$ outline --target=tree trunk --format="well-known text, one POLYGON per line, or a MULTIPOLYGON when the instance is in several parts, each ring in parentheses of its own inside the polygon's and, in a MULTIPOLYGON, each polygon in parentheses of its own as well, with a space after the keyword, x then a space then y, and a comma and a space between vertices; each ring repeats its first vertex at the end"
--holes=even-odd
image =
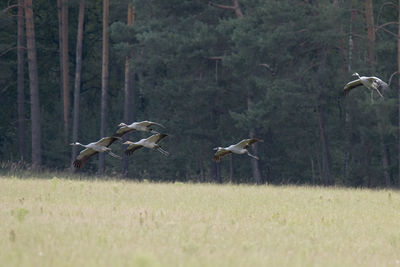
POLYGON ((366 18, 368 37, 368 55, 369 63, 372 68, 374 68, 375 64, 375 56, 374 49, 376 36, 375 38, 374 16, 373 13, 373 5, 372 0, 366 0, 365 4, 366 18))
MULTIPOLYGON (((348 101, 345 101, 344 104, 345 115, 344 122, 344 132, 345 138, 344 143, 343 168, 343 182, 346 186, 348 183, 348 174, 350 155, 350 146, 351 148, 349 125, 350 127, 350 121, 351 119, 350 114, 348 111, 348 101)), ((352 64, 351 66, 353 54, 353 22, 355 19, 356 12, 357 11, 353 10, 351 12, 351 16, 349 30, 349 36, 348 43, 349 47, 348 54, 347 73, 350 74, 352 70, 352 64)))
MULTIPOLYGON (((252 157, 250 158, 252 170, 252 176, 254 183, 259 184, 261 184, 261 175, 260 171, 259 164, 258 160, 252 157)), ((247 101, 247 107, 248 111, 250 111, 252 107, 252 96, 250 90, 250 88, 248 88, 247 101)), ((255 156, 258 156, 258 150, 257 143, 255 143, 251 145, 252 154, 255 156)), ((254 129, 250 129, 249 133, 249 137, 251 138, 255 138, 254 129)))
MULTIPOLYGON (((256 159, 251 157, 250 159, 252 168, 252 174, 254 183, 259 184, 261 184, 261 175, 259 167, 259 163, 256 159)), ((253 155, 258 156, 258 148, 256 143, 251 145, 253 155)), ((254 132, 255 131, 251 129, 249 133, 249 137, 252 138, 254 138, 255 137, 254 132)), ((251 102, 249 106, 249 110, 250 108, 251 102)), ((249 102, 249 99, 248 100, 249 102)))
POLYGON ((24 7, 23 9, 24 1, 22 0, 18 0, 18 21, 17 44, 17 60, 18 64, 17 79, 17 86, 18 96, 17 100, 18 110, 18 143, 20 158, 23 161, 25 158, 25 119, 24 115, 25 111, 24 101, 25 103, 24 86, 24 13, 24 7))
POLYGON ((383 170, 384 174, 386 188, 391 186, 391 179, 389 171, 389 165, 388 154, 385 143, 384 144, 383 130, 383 126, 381 120, 378 118, 381 116, 379 111, 377 109, 378 121, 378 126, 380 146, 380 150, 382 157, 381 161, 382 161, 383 170))
POLYGON ((314 165, 314 161, 311 155, 310 157, 311 169, 312 177, 311 184, 315 185, 316 183, 315 170, 314 165))
POLYGON ((69 57, 68 52, 69 48, 68 41, 68 0, 62 0, 61 4, 62 30, 62 73, 63 79, 62 77, 63 87, 63 105, 64 127, 65 141, 68 142, 69 130, 69 120, 70 100, 69 77, 69 57))
POLYGON ((59 86, 60 92, 60 99, 62 104, 60 106, 60 113, 61 115, 60 120, 63 121, 64 119, 63 112, 64 114, 63 101, 64 97, 63 96, 63 50, 63 40, 62 42, 63 37, 62 14, 62 5, 61 0, 57 0, 58 21, 58 26, 59 46, 59 56, 60 76, 60 82, 59 86))
MULTIPOLYGON (((398 72, 398 118, 398 187, 400 187, 400 74, 399 76, 400 72, 400 26, 398 26, 398 39, 397 48, 398 72)), ((398 7, 398 25, 400 25, 400 0, 399 0, 398 7)))
POLYGON ((37 60, 35 42, 34 20, 33 15, 32 0, 25 0, 24 6, 25 12, 26 27, 27 47, 28 62, 29 74, 30 98, 31 104, 31 124, 32 132, 31 130, 32 142, 32 168, 35 172, 40 169, 42 163, 41 152, 41 139, 40 116, 40 107, 39 98, 38 77, 37 60))
MULTIPOLYGON (((133 89, 134 84, 134 80, 133 73, 130 68, 130 64, 131 56, 128 56, 125 60, 125 71, 124 100, 124 119, 125 123, 131 123, 134 118, 134 108, 133 104, 134 88, 133 89)), ((127 25, 129 26, 133 25, 134 21, 134 8, 129 3, 128 8, 127 21, 127 25)), ((129 165, 129 161, 128 156, 124 154, 123 157, 122 175, 126 177, 128 175, 129 165)), ((123 139, 125 141, 127 140, 127 136, 124 136, 123 139)))
POLYGON ((229 181, 232 182, 233 182, 233 162, 232 153, 229 158, 229 181))
MULTIPOLYGON (((375 52, 374 52, 376 36, 375 35, 374 17, 373 10, 373 5, 372 0, 366 0, 365 5, 366 17, 368 36, 368 57, 371 71, 375 73, 375 52)), ((379 107, 376 107, 375 111, 377 115, 377 122, 379 137, 379 143, 380 151, 382 159, 381 158, 382 163, 384 179, 385 179, 386 186, 390 186, 391 179, 390 174, 388 170, 389 166, 388 160, 388 156, 385 144, 384 143, 384 136, 383 129, 381 112, 379 111, 379 107)))
MULTIPOLYGON (((83 32, 84 20, 85 4, 85 0, 80 0, 79 6, 78 25, 77 35, 76 52, 76 69, 75 73, 74 94, 74 99, 73 122, 73 129, 72 138, 73 142, 77 142, 78 138, 79 120, 79 113, 80 91, 81 78, 82 60, 82 54, 83 32)), ((76 157, 77 153, 77 146, 72 146, 71 162, 73 162, 76 157)))
POLYGON ((326 125, 325 113, 324 109, 320 106, 318 108, 318 123, 319 127, 320 137, 322 152, 322 178, 325 184, 327 185, 331 185, 333 184, 333 180, 331 175, 330 164, 330 156, 328 143, 327 141, 325 125, 326 125))
MULTIPOLYGON (((101 118, 100 135, 101 139, 105 135, 107 114, 107 96, 108 86, 109 72, 108 68, 109 58, 109 44, 108 31, 109 9, 109 0, 103 0, 103 36, 102 67, 102 71, 101 106, 101 118)), ((99 153, 99 175, 104 175, 104 153, 99 153)))
POLYGON ((220 167, 218 166, 221 164, 213 161, 211 162, 210 175, 211 176, 213 181, 220 183, 222 183, 222 180, 220 174, 220 170, 219 172, 220 167))

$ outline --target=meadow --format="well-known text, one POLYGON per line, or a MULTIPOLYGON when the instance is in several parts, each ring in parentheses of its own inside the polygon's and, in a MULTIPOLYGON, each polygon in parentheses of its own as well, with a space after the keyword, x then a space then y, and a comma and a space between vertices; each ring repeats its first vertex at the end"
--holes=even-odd
POLYGON ((57 176, 49 179, 27 178, 18 178, 2 175, 0 179, 0 266, 400 266, 400 196, 399 191, 312 187, 306 186, 234 185, 132 182, 120 180, 69 179, 57 176))

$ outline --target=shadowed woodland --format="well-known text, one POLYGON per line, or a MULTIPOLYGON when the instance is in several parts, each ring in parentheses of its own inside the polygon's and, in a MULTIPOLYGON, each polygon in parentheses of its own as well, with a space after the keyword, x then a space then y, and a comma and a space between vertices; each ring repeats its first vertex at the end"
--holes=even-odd
MULTIPOLYGON (((55 170, 161 181, 185 181, 251 183, 290 183, 374 187, 400 185, 399 145, 399 84, 400 54, 399 1, 345 0, 214 0, 147 1, 143 0, 65 0, 51 1, 13 0, 0 3, 0 159, 2 169, 55 170), (80 149, 68 144, 77 141, 86 144, 114 134, 120 122, 130 123, 144 120, 156 121, 167 127, 159 130, 170 135, 161 143, 170 153, 169 158, 150 150, 142 150, 121 160, 105 155, 92 158, 82 170, 73 170, 72 163, 80 149), (383 99, 362 86, 343 98, 343 88, 355 71, 366 76, 376 76, 391 84, 383 99), (227 156, 218 163, 212 161, 214 147, 226 146, 254 136, 265 141, 251 146, 251 152, 261 160, 239 155, 227 156)), ((136 141, 149 136, 139 131, 124 136, 124 140, 136 141)), ((111 147, 114 153, 122 156, 125 146, 116 141, 111 147)))

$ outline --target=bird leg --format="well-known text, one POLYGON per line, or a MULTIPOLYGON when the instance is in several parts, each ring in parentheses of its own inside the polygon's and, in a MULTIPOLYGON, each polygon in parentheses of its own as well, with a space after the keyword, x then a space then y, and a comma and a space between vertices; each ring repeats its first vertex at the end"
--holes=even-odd
POLYGON ((251 157, 257 159, 255 160, 259 160, 259 158, 258 157, 251 154, 247 151, 247 155, 251 157))
POLYGON ((156 149, 165 156, 169 156, 169 152, 168 152, 164 150, 160 147, 157 147, 156 149))
POLYGON ((373 96, 373 90, 371 90, 371 103, 374 103, 373 96))
POLYGON ((379 90, 380 89, 375 88, 377 89, 375 89, 379 95, 383 98, 383 96, 379 90))
POLYGON ((121 157, 117 155, 110 151, 106 152, 111 156, 119 159, 123 159, 121 157))

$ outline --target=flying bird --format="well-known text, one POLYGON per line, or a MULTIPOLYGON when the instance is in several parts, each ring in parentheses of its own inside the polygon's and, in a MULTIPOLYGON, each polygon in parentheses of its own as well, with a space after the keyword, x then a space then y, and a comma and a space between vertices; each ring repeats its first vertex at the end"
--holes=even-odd
POLYGON ((156 125, 161 127, 165 129, 165 128, 166 127, 161 124, 155 122, 149 121, 143 121, 139 122, 133 122, 132 124, 128 125, 124 123, 121 123, 117 126, 121 127, 114 133, 113 137, 120 137, 127 133, 135 130, 139 131, 150 132, 154 134, 158 133, 158 132, 152 129, 151 126, 156 125))
POLYGON ((347 95, 350 91, 351 90, 359 86, 364 86, 371 90, 371 98, 372 96, 373 91, 375 91, 382 97, 383 97, 382 92, 382 90, 387 90, 389 87, 387 83, 376 77, 371 77, 361 76, 357 73, 355 73, 351 76, 355 76, 359 78, 346 84, 343 91, 343 95, 347 95))
POLYGON ((162 139, 167 136, 167 134, 157 133, 145 139, 142 139, 137 142, 126 141, 123 144, 129 145, 125 151, 126 156, 127 155, 131 155, 137 150, 143 147, 149 148, 150 149, 154 149, 158 151, 167 157, 170 153, 162 149, 158 142, 162 139))
POLYGON ((115 140, 119 140, 122 138, 116 137, 105 137, 95 142, 93 142, 86 145, 84 145, 78 142, 71 143, 70 145, 79 146, 85 147, 85 149, 80 152, 76 159, 73 163, 74 167, 78 168, 82 168, 88 160, 89 158, 98 153, 105 152, 114 157, 117 158, 121 159, 121 157, 111 152, 111 148, 107 147, 110 146, 115 140))
POLYGON ((222 159, 221 158, 227 155, 232 153, 239 154, 245 154, 258 160, 258 157, 255 156, 251 154, 248 150, 249 146, 254 143, 259 142, 263 142, 263 140, 255 138, 251 138, 253 139, 245 139, 236 144, 228 146, 229 147, 217 147, 213 149, 217 151, 214 155, 213 160, 214 158, 214 161, 218 162, 222 159))

